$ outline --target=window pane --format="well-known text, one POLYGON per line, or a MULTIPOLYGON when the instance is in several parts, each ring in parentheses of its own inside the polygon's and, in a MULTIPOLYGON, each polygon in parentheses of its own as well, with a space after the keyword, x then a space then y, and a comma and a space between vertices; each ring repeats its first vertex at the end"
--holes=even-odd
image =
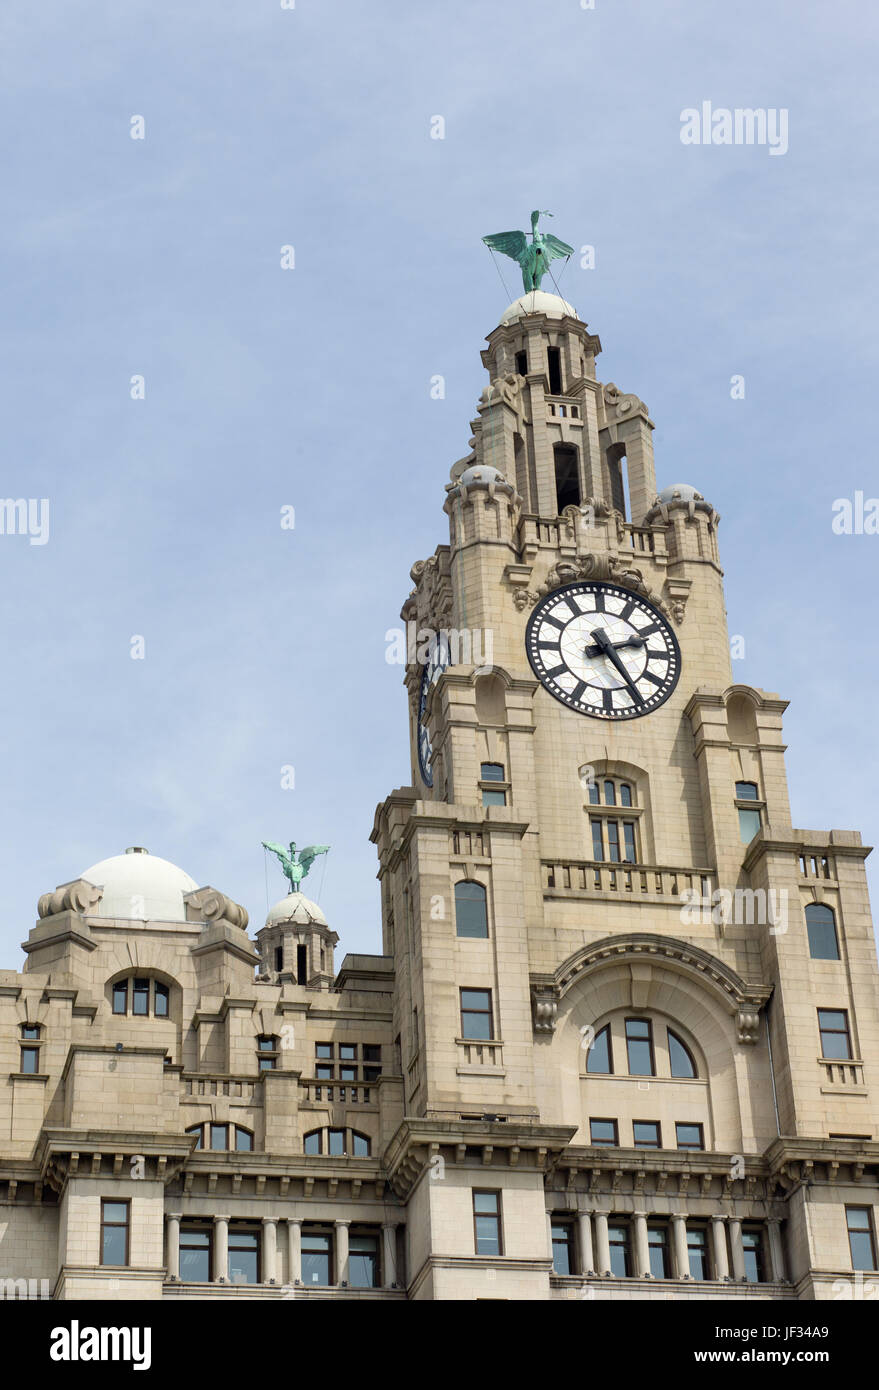
POLYGON ((627 784, 623 783, 620 787, 620 804, 625 807, 629 807, 633 805, 632 798, 631 787, 627 784))
POLYGON ((611 806, 616 804, 615 786, 614 782, 607 779, 604 783, 605 804, 611 806))
POLYGON ((330 1129, 328 1132, 328 1154, 335 1156, 343 1155, 345 1151, 345 1131, 342 1129, 330 1129))
POLYGON ((258 1070, 262 1072, 276 1069, 276 1059, 273 1057, 260 1057, 258 1065, 258 1070))
POLYGON ((648 1227, 648 1243, 650 1271, 654 1278, 659 1278, 663 1279, 668 1277, 668 1247, 666 1230, 662 1227, 648 1227))
POLYGON ((257 1233, 244 1233, 230 1229, 228 1238, 229 1246, 228 1261, 230 1282, 234 1284, 258 1284, 259 1239, 257 1233))
POLYGON ((132 1002, 132 1011, 134 1015, 147 1015, 149 1007, 149 993, 150 983, 149 979, 137 978, 133 981, 132 1002))
POLYGON ((104 1226, 102 1233, 102 1254, 101 1261, 102 1265, 124 1266, 126 1262, 126 1228, 122 1226, 104 1226))
POLYGON ((167 1017, 169 1012, 169 993, 168 986, 160 982, 155 982, 154 1008, 155 1016, 160 1017, 167 1017))
POLYGON ((825 1058, 845 1060, 851 1057, 850 1041, 848 1035, 847 1016, 844 1011, 828 1010, 819 1010, 819 1024, 821 1032, 822 1054, 825 1058))
POLYGON ((274 1036, 263 1035, 258 1038, 257 1043, 259 1051, 275 1051, 276 1041, 274 1036))
POLYGON ((703 1142, 701 1124, 676 1123, 676 1139, 678 1148, 703 1149, 703 1142))
POLYGON ((481 766, 481 780, 505 781, 503 765, 492 763, 483 763, 481 766))
POLYGON ((612 1273, 617 1277, 624 1278, 629 1276, 628 1232, 626 1227, 609 1227, 610 1260, 612 1273))
POLYGON ((369 1156, 370 1152, 370 1142, 368 1137, 354 1132, 352 1136, 353 1144, 353 1152, 354 1156, 369 1156))
POLYGON ((590 1137, 592 1145, 617 1146, 617 1129, 615 1120, 591 1119, 590 1124, 590 1137))
POLYGON ((490 992, 483 990, 463 989, 461 993, 462 1005, 462 1035, 465 1039, 482 1040, 492 1038, 492 1023, 490 1009, 490 992))
POLYGON ((660 1127, 658 1122, 633 1121, 634 1142, 636 1147, 643 1147, 660 1148, 660 1127))
POLYGON ((40 1038, 40 1025, 23 1025, 21 1029, 21 1038, 27 1040, 35 1040, 40 1038))
POLYGON ((210 1253, 210 1232, 181 1227, 180 1236, 180 1253, 179 1257, 180 1279, 186 1282, 211 1282, 210 1253))
POLYGON ((635 835, 634 824, 630 822, 625 822, 624 827, 625 853, 624 857, 626 862, 634 863, 636 860, 635 835))
POLYGON ((606 827, 607 831, 608 853, 609 862, 620 863, 619 829, 618 822, 614 821, 608 821, 606 827))
POLYGON ((475 1192, 473 1195, 474 1211, 483 1214, 491 1213, 496 1214, 499 1209, 499 1203, 498 1194, 494 1192, 475 1192))
POLYGON ((20 1069, 22 1074, 38 1074, 39 1050, 35 1048, 23 1047, 21 1050, 21 1058, 20 1069))
POLYGON ((628 1019, 625 1024, 629 1073, 633 1075, 652 1075, 654 1071, 653 1066, 650 1026, 648 1021, 628 1019))
POLYGON ((351 1235, 349 1242, 349 1285, 357 1288, 378 1286, 378 1240, 376 1236, 362 1235, 351 1235))
POLYGON ((675 1077, 690 1078, 696 1076, 696 1071, 689 1051, 680 1039, 669 1029, 667 1033, 671 1075, 675 1077))
POLYGON ((687 1230, 687 1240, 689 1259, 689 1270, 692 1278, 702 1280, 709 1278, 709 1273, 707 1253, 707 1236, 705 1232, 700 1230, 695 1231, 687 1230))
POLYGON ((350 1066, 342 1066, 340 1070, 340 1080, 345 1081, 357 1081, 358 1077, 357 1068, 350 1066))
POLYGON ((741 843, 749 844, 761 827, 760 811, 743 808, 738 808, 738 816, 741 843))
POLYGON ((742 1240, 745 1274, 745 1278, 750 1282, 757 1283, 763 1281, 762 1256, 762 1236, 760 1231, 743 1229, 742 1234, 742 1240))
POLYGON ((308 1155, 318 1155, 321 1151, 321 1131, 314 1131, 304 1135, 304 1152, 308 1155))
POLYGON ((596 861, 603 861, 604 857, 603 844, 603 832, 601 820, 594 819, 590 821, 591 826, 593 846, 593 859, 596 861))
POLYGON ((571 1247, 571 1226, 566 1223, 552 1223, 552 1232, 553 1269, 556 1274, 569 1276, 572 1272, 571 1247))
POLYGON ((334 1066, 326 1064, 320 1064, 315 1067, 315 1079, 332 1080, 334 1076, 334 1066))
POLYGON ((226 1150, 228 1147, 228 1127, 224 1124, 211 1124, 210 1135, 210 1144, 211 1150, 226 1150))
POLYGON ((592 781, 588 788, 588 798, 590 804, 600 804, 600 793, 598 785, 592 781))
POLYGON ((113 988, 113 1001, 112 1008, 114 1013, 123 1014, 127 1013, 127 981, 123 981, 115 984, 113 988))
POLYGON ((839 952, 834 913, 831 908, 823 904, 812 903, 806 906, 805 910, 810 956, 815 959, 839 960, 839 952))
POLYGON ((458 937, 488 938, 486 890, 482 884, 469 881, 463 881, 455 884, 455 909, 456 933, 458 937))
POLYGON ((758 800, 758 790, 756 784, 748 782, 736 782, 736 798, 740 800, 758 800))
POLYGON ((236 1127, 236 1150, 240 1152, 249 1152, 253 1150, 253 1137, 248 1131, 240 1127, 236 1127))
POLYGON ((326 1286, 331 1283, 331 1237, 328 1233, 310 1232, 303 1229, 302 1238, 302 1276, 304 1285, 321 1285, 326 1286))
POLYGON ((363 1045, 363 1060, 367 1062, 375 1062, 377 1063, 381 1061, 381 1045, 363 1045))
POLYGON ((105 1223, 126 1224, 128 1217, 128 1208, 127 1203, 119 1202, 105 1201, 102 1205, 102 1218, 105 1223))
POLYGON ((506 806, 506 791, 499 789, 482 789, 482 802, 483 806, 491 806, 493 805, 506 806))
POLYGON ((610 1031, 609 1026, 605 1026, 596 1036, 591 1046, 588 1050, 586 1068, 587 1073, 599 1073, 608 1074, 612 1072, 610 1045, 610 1031))
POLYGON ((316 1056, 319 1058, 333 1058, 333 1044, 319 1043, 316 1046, 316 1056))

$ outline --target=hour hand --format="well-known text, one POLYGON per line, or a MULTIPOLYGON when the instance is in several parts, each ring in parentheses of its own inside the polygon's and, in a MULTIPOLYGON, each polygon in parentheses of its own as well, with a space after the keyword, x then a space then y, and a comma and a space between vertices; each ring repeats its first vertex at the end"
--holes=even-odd
POLYGON ((629 673, 622 660, 618 655, 614 645, 603 629, 596 629, 591 634, 595 641, 599 650, 611 663, 616 669, 629 693, 637 704, 641 698, 640 694, 633 682, 629 673))
MULTIPOLYGON (((595 644, 586 646, 584 654, 588 657, 594 657, 599 655, 609 647, 615 650, 631 647, 644 647, 646 644, 644 639, 636 635, 618 643, 609 643, 609 638, 604 645, 595 644)), ((597 635, 594 631, 591 635, 594 637, 597 635)))

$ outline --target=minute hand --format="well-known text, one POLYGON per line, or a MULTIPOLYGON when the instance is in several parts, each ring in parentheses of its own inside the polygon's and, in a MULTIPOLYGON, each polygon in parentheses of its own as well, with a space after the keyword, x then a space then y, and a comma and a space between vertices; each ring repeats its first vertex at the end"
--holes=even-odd
POLYGON ((596 629, 591 634, 595 644, 616 669, 622 678, 626 687, 636 703, 640 702, 641 696, 631 679, 630 675, 622 660, 618 655, 611 640, 603 629, 596 629))

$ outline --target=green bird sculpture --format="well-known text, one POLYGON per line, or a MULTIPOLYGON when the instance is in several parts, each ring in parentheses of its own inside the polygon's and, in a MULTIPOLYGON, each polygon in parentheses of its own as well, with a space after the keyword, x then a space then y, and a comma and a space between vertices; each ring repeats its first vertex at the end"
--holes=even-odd
POLYGON ((504 232, 483 237, 483 242, 488 246, 515 260, 521 268, 525 292, 539 289, 542 278, 552 260, 570 257, 575 249, 553 235, 537 231, 539 216, 553 216, 549 212, 534 211, 531 215, 531 243, 527 234, 521 231, 504 232))
POLYGON ((315 858, 328 852, 330 845, 314 845, 297 852, 295 842, 291 841, 288 849, 276 843, 262 841, 262 846, 277 856, 283 873, 290 885, 290 892, 295 893, 301 891, 300 885, 302 880, 308 873, 315 858))

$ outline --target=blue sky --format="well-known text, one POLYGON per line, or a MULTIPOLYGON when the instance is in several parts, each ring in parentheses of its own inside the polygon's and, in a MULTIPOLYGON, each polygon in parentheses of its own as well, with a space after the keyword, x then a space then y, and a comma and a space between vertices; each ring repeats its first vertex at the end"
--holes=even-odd
POLYGON ((423 4, 329 0, 153 3, 7 0, 0 22, 4 205, 3 496, 50 498, 50 543, 0 537, 0 635, 6 666, 0 694, 4 781, 1 846, 3 966, 15 967, 40 894, 127 845, 144 844, 244 903, 258 926, 267 905, 262 838, 331 843, 320 900, 346 951, 381 949, 375 859, 368 837, 376 802, 410 776, 402 671, 385 663, 385 637, 410 589, 409 567, 448 538, 442 503, 450 465, 464 454, 484 374, 477 353, 508 301, 480 236, 526 223, 532 207, 552 208, 556 235, 597 248, 595 270, 569 264, 560 287, 602 339, 601 375, 647 400, 654 419, 658 482, 693 482, 719 509, 731 632, 746 638, 736 677, 793 700, 785 722, 795 826, 856 828, 875 839, 879 681, 874 600, 879 537, 831 532, 834 499, 879 493, 874 447, 877 15, 862 4, 611 2, 492 0, 423 4), (716 107, 788 108, 790 150, 681 145, 680 112, 706 99, 716 107), (296 270, 281 270, 281 246, 295 246, 296 270), (745 375, 746 399, 730 399, 732 375, 745 375), (446 377, 446 399, 430 399, 432 375, 446 377), (279 526, 281 506, 296 507, 295 531, 279 526), (132 375, 144 375, 146 399, 130 399, 132 375), (145 637, 145 660, 130 659, 132 636, 145 637), (145 140, 129 138, 132 116, 145 118, 145 140), (295 766, 295 791, 281 789, 281 768, 295 766), (429 138, 433 115, 445 118, 445 140, 429 138))

